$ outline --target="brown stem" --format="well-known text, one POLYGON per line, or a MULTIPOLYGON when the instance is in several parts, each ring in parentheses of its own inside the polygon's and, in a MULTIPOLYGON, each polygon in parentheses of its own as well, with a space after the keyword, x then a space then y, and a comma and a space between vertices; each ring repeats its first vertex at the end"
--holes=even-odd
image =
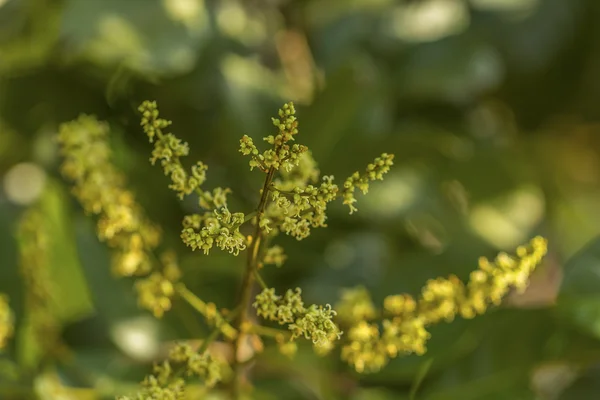
POLYGON ((243 343, 244 337, 242 330, 244 325, 248 319, 248 313, 251 302, 253 285, 257 268, 260 243, 262 239, 262 233, 259 225, 260 219, 264 212, 267 202, 269 192, 269 188, 275 172, 275 168, 271 167, 268 172, 264 183, 261 196, 260 201, 256 210, 256 218, 255 231, 248 252, 247 262, 240 292, 240 298, 239 305, 240 313, 234 326, 238 329, 239 334, 234 346, 234 369, 235 373, 234 382, 234 395, 238 400, 241 396, 241 386, 243 367, 236 358, 243 343))

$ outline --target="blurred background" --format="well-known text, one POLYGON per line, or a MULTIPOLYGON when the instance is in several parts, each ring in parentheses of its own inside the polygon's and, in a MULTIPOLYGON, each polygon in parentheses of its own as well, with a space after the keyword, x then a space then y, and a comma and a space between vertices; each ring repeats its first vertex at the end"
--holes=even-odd
POLYGON ((256 399, 584 400, 600 397, 600 78, 600 1, 591 0, 0 0, 0 292, 8 293, 20 327, 27 320, 15 228, 21 214, 30 204, 41 204, 51 229, 51 277, 63 338, 74 354, 69 360, 42 360, 27 330, 21 327, 0 362, 0 399, 60 399, 101 399, 131 393, 159 355, 163 344, 176 339, 203 337, 209 330, 188 305, 178 303, 161 322, 137 308, 131 281, 111 277, 108 249, 95 238, 94 225, 69 194, 69 188, 57 172, 60 159, 54 139, 59 124, 88 112, 110 122, 115 162, 122 169, 151 218, 163 226, 167 242, 179 253, 186 283, 205 300, 231 308, 239 284, 243 260, 217 251, 207 257, 187 250, 178 240, 182 216, 195 210, 194 199, 179 202, 167 186, 167 179, 147 162, 152 148, 141 130, 136 108, 144 99, 156 100, 164 117, 173 120, 172 132, 189 142, 193 157, 210 165, 207 187, 227 186, 233 189, 231 209, 244 211, 253 208, 262 176, 251 172, 237 148, 244 133, 258 140, 273 132, 270 118, 284 101, 295 101, 300 123, 299 141, 311 148, 322 172, 343 179, 384 151, 397 154, 392 172, 357 203, 359 212, 351 216, 341 204, 331 209, 328 229, 316 230, 303 242, 280 238, 290 258, 282 269, 265 269, 265 278, 278 289, 302 286, 307 302, 336 303, 342 288, 364 284, 379 304, 386 295, 403 292, 417 293, 427 279, 454 273, 465 279, 480 257, 510 251, 539 233, 549 239, 550 253, 524 294, 510 296, 503 306, 482 317, 433 327, 427 355, 398 358, 378 374, 358 376, 334 356, 319 359, 307 345, 292 362, 268 348, 259 358, 253 375, 256 399))

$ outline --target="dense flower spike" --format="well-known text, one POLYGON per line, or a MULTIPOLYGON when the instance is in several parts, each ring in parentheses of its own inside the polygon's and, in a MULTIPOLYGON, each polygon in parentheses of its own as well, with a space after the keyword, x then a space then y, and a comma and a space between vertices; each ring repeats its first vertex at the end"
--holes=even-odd
POLYGON ((466 285, 454 276, 429 280, 423 288, 417 301, 407 294, 387 296, 384 301, 384 318, 381 326, 366 321, 373 318, 367 294, 358 289, 346 293, 337 307, 348 322, 352 324, 348 334, 349 343, 342 348, 342 357, 359 372, 380 370, 389 359, 402 354, 423 354, 426 350, 426 343, 429 337, 426 327, 443 321, 452 321, 457 314, 467 319, 485 313, 490 305, 498 305, 506 294, 513 288, 521 291, 526 288, 529 277, 535 268, 541 261, 547 250, 547 242, 544 238, 536 237, 526 246, 519 246, 514 257, 501 252, 492 263, 483 257, 479 262, 479 269, 472 272, 466 285), (349 314, 353 311, 358 315, 354 317, 349 314))
MULTIPOLYGON (((124 176, 111 163, 108 126, 92 117, 83 115, 76 120, 61 125, 58 138, 64 158, 62 169, 63 175, 74 183, 73 193, 82 205, 85 211, 98 216, 97 232, 100 239, 105 241, 114 251, 112 256, 114 272, 120 276, 146 276, 154 270, 152 274, 136 282, 135 287, 139 295, 138 301, 141 306, 150 310, 158 317, 170 308, 173 284, 179 279, 178 267, 172 255, 162 255, 160 264, 156 262, 154 254, 161 240, 160 230, 147 219, 141 207, 135 200, 133 193, 126 189, 124 176)), ((157 123, 158 129, 165 124, 157 123)))
POLYGON ((366 170, 361 174, 356 172, 345 180, 343 192, 344 204, 349 206, 351 214, 358 209, 353 204, 358 200, 354 197, 354 193, 357 187, 364 194, 368 193, 369 186, 369 182, 376 180, 383 180, 383 175, 389 172, 390 168, 393 164, 394 155, 385 153, 376 158, 373 163, 368 164, 366 170))
POLYGON ((189 345, 182 343, 175 346, 170 352, 168 359, 162 363, 154 365, 154 373, 146 377, 142 383, 142 388, 137 394, 132 397, 126 396, 119 397, 118 400, 177 400, 185 398, 185 382, 182 376, 191 377, 196 377, 202 379, 207 387, 212 387, 221 380, 222 365, 217 361, 207 352, 201 354, 194 352, 189 345))
POLYGON ((305 307, 301 297, 301 290, 297 287, 295 291, 288 290, 284 296, 276 295, 274 289, 267 288, 257 295, 253 306, 257 309, 257 314, 271 321, 277 322, 281 325, 287 325, 292 334, 292 339, 303 337, 311 341, 315 344, 325 344, 335 339, 339 339, 342 333, 332 320, 336 313, 329 305, 323 306, 312 305, 308 307, 305 307))
POLYGON ((74 183, 73 193, 87 212, 98 216, 98 237, 115 250, 113 269, 120 276, 145 275, 151 270, 150 254, 157 246, 160 241, 160 230, 146 219, 132 192, 126 189, 124 177, 111 163, 111 153, 108 142, 109 130, 107 124, 100 122, 91 116, 82 115, 77 120, 61 125, 58 137, 64 159, 61 169, 64 176, 74 183))
MULTIPOLYGON (((187 173, 181 162, 180 158, 189 155, 189 147, 187 143, 182 141, 170 133, 163 133, 163 129, 171 125, 171 122, 160 118, 156 102, 145 101, 140 105, 139 110, 142 115, 141 124, 154 147, 150 161, 154 164, 157 160, 161 160, 161 164, 166 175, 170 176, 172 183, 169 187, 178 193, 180 199, 195 192, 199 197, 199 207, 209 211, 201 215, 197 214, 186 216, 184 221, 181 236, 182 241, 193 250, 202 249, 206 255, 214 245, 235 255, 246 248, 246 239, 239 231, 239 227, 245 222, 243 213, 231 213, 227 207, 227 195, 231 193, 231 189, 218 187, 210 191, 204 191, 199 187, 206 181, 206 171, 208 167, 203 162, 198 162, 191 169, 191 173, 187 173)), ((250 138, 246 147, 242 147, 241 152, 251 152, 254 148, 250 138)))
POLYGON ((278 130, 277 135, 269 135, 263 140, 274 147, 261 153, 249 136, 245 135, 240 139, 240 147, 239 151, 244 155, 250 155, 251 159, 249 163, 251 169, 258 168, 265 173, 271 168, 278 170, 290 171, 299 164, 302 154, 309 150, 306 146, 298 144, 289 145, 288 142, 295 140, 294 136, 298 133, 298 122, 295 116, 296 110, 292 102, 285 104, 278 112, 278 118, 272 118, 272 123, 278 130))
POLYGON ((8 303, 8 297, 0 293, 0 352, 6 345, 8 340, 12 337, 14 330, 14 317, 8 303))
POLYGON ((187 143, 182 141, 170 133, 163 133, 163 130, 173 123, 159 117, 159 113, 157 107, 156 102, 145 101, 140 105, 139 110, 142 114, 141 125, 148 136, 151 143, 154 143, 154 147, 150 161, 154 165, 159 159, 163 168, 165 175, 169 176, 172 182, 169 188, 177 192, 180 199, 190 194, 199 189, 206 179, 206 174, 207 166, 201 162, 199 162, 191 168, 191 173, 187 172, 181 163, 180 158, 189 155, 189 147, 187 143))

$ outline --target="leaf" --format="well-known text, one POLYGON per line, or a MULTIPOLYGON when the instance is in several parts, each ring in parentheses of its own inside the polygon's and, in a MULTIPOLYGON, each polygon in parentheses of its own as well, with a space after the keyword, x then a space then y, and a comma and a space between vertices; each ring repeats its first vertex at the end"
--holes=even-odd
POLYGON ((47 220, 49 247, 49 265, 53 286, 57 289, 53 294, 56 298, 56 315, 63 322, 70 322, 91 314, 93 310, 91 295, 80 264, 76 248, 75 233, 72 229, 72 221, 67 207, 70 203, 63 190, 55 181, 49 181, 40 202, 40 207, 47 220))
POLYGON ((600 236, 590 242, 567 262, 564 267, 564 276, 557 303, 558 314, 581 329, 597 338, 600 338, 600 293, 598 289, 600 285, 600 236))
POLYGON ((104 244, 99 242, 95 235, 92 221, 87 216, 82 216, 75 221, 76 242, 80 261, 86 278, 90 285, 90 289, 96 308, 97 313, 106 320, 111 321, 139 315, 130 280, 118 279, 111 274, 109 251, 104 244))
POLYGON ((410 395, 410 400, 416 400, 416 395, 419 388, 425 378, 427 374, 430 369, 433 362, 433 358, 428 358, 430 359, 425 360, 420 368, 411 388, 410 395))
POLYGON ((420 399, 429 400, 445 400, 514 399, 533 400, 534 396, 530 388, 530 372, 546 355, 551 342, 556 336, 556 326, 552 314, 545 310, 533 310, 496 309, 470 322, 480 327, 479 341, 471 353, 464 356, 437 373, 433 372, 429 374, 429 378, 424 382, 420 399))

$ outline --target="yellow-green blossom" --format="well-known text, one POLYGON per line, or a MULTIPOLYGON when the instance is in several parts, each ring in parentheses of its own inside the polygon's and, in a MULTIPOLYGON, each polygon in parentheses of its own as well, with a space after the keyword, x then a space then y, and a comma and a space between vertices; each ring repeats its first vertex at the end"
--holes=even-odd
POLYGON ((185 398, 185 381, 182 377, 194 377, 202 379, 207 387, 212 387, 221 380, 221 364, 217 361, 207 352, 200 354, 196 352, 186 343, 182 343, 175 346, 170 352, 168 359, 161 363, 154 366, 153 374, 146 377, 142 383, 142 389, 132 397, 126 396, 121 396, 117 400, 177 400, 185 398))
POLYGON ((172 182, 168 187, 177 192, 180 199, 190 194, 199 189, 206 179, 206 174, 207 166, 201 162, 197 162, 188 173, 181 163, 180 158, 189 155, 189 147, 187 143, 182 141, 170 133, 163 133, 163 130, 173 123, 159 117, 159 112, 157 108, 156 102, 145 101, 140 105, 139 110, 142 115, 141 125, 148 136, 151 143, 154 143, 154 148, 150 159, 153 166, 159 159, 163 168, 165 175, 169 176, 172 182))
POLYGON ((245 221, 244 213, 231 213, 227 207, 227 195, 231 193, 231 189, 218 187, 210 191, 203 191, 200 187, 205 182, 207 166, 201 162, 197 162, 188 173, 182 164, 180 158, 189 155, 189 145, 170 133, 164 133, 163 129, 171 125, 171 122, 160 118, 156 102, 145 101, 140 105, 139 110, 142 115, 141 124, 154 147, 151 159, 152 165, 160 159, 165 175, 170 176, 172 182, 169 187, 178 193, 180 199, 195 192, 199 197, 199 206, 208 211, 202 214, 196 214, 185 216, 181 237, 182 241, 193 250, 200 249, 207 255, 214 245, 235 255, 246 248, 246 238, 239 232, 239 228, 245 221))
POLYGON ((151 259, 150 254, 160 243, 160 230, 145 217, 132 192, 126 189, 124 176, 115 168, 111 161, 111 151, 108 143, 109 135, 108 125, 91 116, 82 115, 77 120, 61 125, 58 138, 64 160, 61 167, 62 174, 73 183, 73 193, 86 212, 98 216, 97 232, 99 237, 115 250, 113 258, 113 271, 120 276, 145 275, 151 270, 151 259))
POLYGON ((288 290, 284 296, 275 295, 275 290, 271 288, 267 288, 257 295, 253 305, 256 309, 258 315, 263 317, 268 320, 277 322, 281 325, 287 325, 292 334, 292 340, 302 336, 316 344, 320 344, 330 342, 333 337, 338 340, 342 333, 334 323, 333 318, 337 313, 328 305, 324 306, 313 305, 305 307, 301 295, 301 289, 297 287, 294 291, 288 290))
POLYGON ((340 301, 336 308, 339 320, 348 323, 364 320, 373 319, 376 315, 377 311, 366 288, 361 286, 355 288, 343 290, 340 301))
POLYGON ((353 323, 347 334, 349 341, 342 349, 342 358, 355 368, 358 372, 379 370, 392 358, 402 354, 423 354, 426 350, 426 343, 430 336, 425 327, 444 321, 452 321, 457 314, 467 319, 485 313, 490 305, 498 305, 506 294, 513 288, 521 291, 526 288, 529 277, 535 268, 541 261, 547 250, 547 242, 544 238, 536 237, 526 246, 517 247, 516 256, 500 253, 492 263, 484 257, 479 260, 479 269, 472 272, 466 286, 455 276, 428 280, 417 300, 407 294, 387 296, 384 301, 384 318, 380 326, 377 322, 367 322, 371 318, 363 312, 370 302, 367 292, 353 291, 351 296, 346 294, 337 308, 343 310, 344 320, 353 323), (349 316, 354 307, 357 314, 363 314, 355 317, 349 316), (363 307, 356 308, 357 303, 363 307))
POLYGON ((344 204, 349 206, 351 214, 358 209, 353 205, 357 201, 354 195, 354 193, 357 187, 365 195, 368 191, 370 181, 379 180, 383 180, 383 175, 389 172, 390 168, 393 164, 394 155, 392 154, 383 153, 381 156, 376 158, 373 163, 368 164, 366 170, 362 174, 356 172, 345 180, 343 192, 344 204))
POLYGON ((249 163, 251 169, 258 167, 261 171, 266 172, 270 169, 289 171, 299 164, 302 154, 309 150, 306 146, 298 144, 289 145, 288 142, 295 140, 294 136, 298 133, 298 122, 295 116, 296 110, 292 102, 285 104, 278 112, 279 118, 272 118, 272 123, 278 130, 277 135, 269 135, 263 139, 273 147, 261 153, 249 136, 244 135, 240 141, 240 152, 245 155, 250 155, 251 159, 249 163))
MULTIPOLYGON (((87 212, 98 216, 97 232, 100 239, 104 241, 114 250, 112 256, 113 271, 119 276, 146 276, 135 283, 135 287, 138 293, 138 303, 143 307, 152 311, 159 318, 171 307, 171 298, 174 294, 173 285, 179 278, 179 272, 176 260, 172 253, 165 253, 160 260, 156 260, 154 254, 161 240, 160 231, 145 215, 140 205, 136 202, 134 194, 126 188, 125 178, 112 163, 109 142, 109 129, 106 123, 100 122, 93 117, 82 115, 77 120, 61 125, 58 137, 64 159, 61 169, 64 176, 74 183, 73 193, 87 212)), ((164 123, 155 122, 160 128, 164 123)))
POLYGON ((197 214, 186 216, 183 222, 183 230, 181 236, 183 242, 193 250, 200 249, 207 255, 214 245, 235 255, 241 251, 246 249, 246 238, 240 233, 239 228, 245 221, 245 217, 243 213, 232 213, 224 207, 219 210, 216 209, 212 212, 207 212, 203 214, 197 214))
POLYGON ((263 264, 268 265, 275 265, 280 268, 284 263, 286 261, 287 257, 284 252, 284 249, 280 246, 276 245, 267 249, 263 258, 263 264))

